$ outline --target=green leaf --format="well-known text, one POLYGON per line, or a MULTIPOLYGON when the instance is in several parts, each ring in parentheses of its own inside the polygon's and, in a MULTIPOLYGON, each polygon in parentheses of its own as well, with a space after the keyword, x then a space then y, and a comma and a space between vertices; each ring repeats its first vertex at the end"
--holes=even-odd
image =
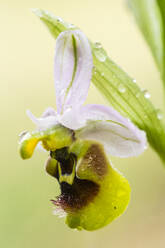
POLYGON ((134 14, 136 20, 138 25, 144 36, 151 50, 159 70, 165 87, 165 0, 128 0, 129 5, 134 14))
MULTIPOLYGON (((160 111, 156 109, 148 99, 147 92, 141 91, 141 90, 133 79, 130 77, 118 66, 109 58, 105 51, 100 44, 91 42, 91 44, 93 55, 94 67, 92 81, 94 84, 113 107, 117 110, 123 115, 131 119, 138 127, 146 132, 150 144, 159 155, 164 162, 165 160, 165 126, 162 120, 162 116, 160 111)), ((40 17, 40 18, 47 27, 55 39, 62 32, 66 30, 75 28, 74 26, 65 22, 61 19, 45 11, 37 9, 38 10, 34 10, 35 14, 40 17)))

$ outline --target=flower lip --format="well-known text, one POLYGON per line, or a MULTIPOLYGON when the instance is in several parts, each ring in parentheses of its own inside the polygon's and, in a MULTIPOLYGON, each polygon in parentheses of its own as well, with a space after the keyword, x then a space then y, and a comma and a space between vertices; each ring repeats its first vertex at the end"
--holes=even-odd
POLYGON ((65 182, 62 182, 60 185, 61 190, 61 194, 56 200, 52 200, 53 204, 60 207, 66 211, 67 212, 73 212, 83 208, 84 207, 88 205, 97 195, 99 191, 99 185, 91 181, 87 180, 80 179, 76 177, 75 178, 73 184, 71 185, 65 182))

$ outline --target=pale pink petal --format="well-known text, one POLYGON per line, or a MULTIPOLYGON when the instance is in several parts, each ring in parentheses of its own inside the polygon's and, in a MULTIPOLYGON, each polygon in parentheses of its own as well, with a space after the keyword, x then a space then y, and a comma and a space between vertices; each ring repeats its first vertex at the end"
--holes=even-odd
POLYGON ((56 44, 55 55, 54 73, 56 93, 57 111, 59 113, 63 113, 68 108, 76 106, 83 104, 87 96, 91 78, 92 74, 93 60, 90 45, 85 35, 79 30, 71 30, 63 32, 58 36, 56 44))
POLYGON ((44 118, 50 116, 56 116, 57 114, 55 110, 51 107, 48 107, 43 113, 41 117, 44 118))
POLYGON ((140 130, 131 122, 127 119, 122 116, 116 111, 112 108, 100 105, 87 105, 83 107, 83 106, 76 110, 72 110, 68 111, 67 116, 64 115, 60 120, 62 124, 71 129, 76 130, 76 134, 78 138, 83 139, 95 140, 101 142, 105 147, 108 153, 114 156, 125 157, 136 156, 143 152, 146 147, 146 136, 144 132, 140 130))
POLYGON ((50 112, 50 108, 48 109, 43 113, 42 117, 38 118, 33 115, 30 110, 27 110, 27 114, 28 116, 37 127, 37 129, 42 130, 46 130, 44 129, 50 128, 58 124, 57 115, 54 110, 54 112, 53 113, 52 108, 50 112))
POLYGON ((59 115, 58 117, 58 121, 64 126, 70 129, 76 130, 81 128, 84 127, 85 123, 86 123, 86 119, 82 118, 81 119, 80 112, 81 107, 75 107, 73 108, 69 108, 65 111, 63 115, 59 115))

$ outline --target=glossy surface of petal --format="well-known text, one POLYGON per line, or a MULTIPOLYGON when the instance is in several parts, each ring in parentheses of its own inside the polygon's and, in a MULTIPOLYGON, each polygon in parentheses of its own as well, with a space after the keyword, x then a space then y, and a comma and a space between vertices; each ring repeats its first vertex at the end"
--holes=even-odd
POLYGON ((38 130, 45 130, 57 125, 58 123, 57 115, 55 111, 53 111, 52 107, 50 110, 50 108, 48 109, 44 112, 40 118, 35 117, 31 112, 30 110, 27 110, 27 114, 28 116, 37 127, 38 130))
MULTIPOLYGON (((122 116, 116 111, 112 108, 100 105, 87 105, 81 108, 79 112, 79 118, 78 115, 76 120, 83 120, 82 124, 84 127, 77 130, 77 137, 81 139, 88 139, 95 140, 100 142, 104 145, 107 152, 112 155, 115 156, 123 157, 136 156, 142 153, 146 147, 146 136, 144 132, 140 130, 132 123, 127 119, 122 116)), ((78 123, 77 126, 78 128, 78 123)))
POLYGON ((85 35, 79 30, 74 30, 68 31, 62 33, 58 36, 56 45, 55 54, 54 75, 55 81, 56 95, 57 109, 58 113, 62 113, 68 108, 81 105, 85 100, 87 96, 91 78, 92 74, 92 70, 93 64, 91 49, 88 41, 85 35))

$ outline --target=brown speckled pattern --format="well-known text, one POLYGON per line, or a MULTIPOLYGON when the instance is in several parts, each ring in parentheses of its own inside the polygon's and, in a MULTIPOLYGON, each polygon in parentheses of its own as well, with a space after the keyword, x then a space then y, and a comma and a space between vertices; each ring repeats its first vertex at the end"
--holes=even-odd
POLYGON ((106 174, 107 170, 107 161, 104 152, 101 147, 97 144, 92 144, 90 148, 88 150, 83 160, 82 159, 82 163, 90 163, 90 168, 92 168, 95 173, 100 177, 104 176, 106 174))

